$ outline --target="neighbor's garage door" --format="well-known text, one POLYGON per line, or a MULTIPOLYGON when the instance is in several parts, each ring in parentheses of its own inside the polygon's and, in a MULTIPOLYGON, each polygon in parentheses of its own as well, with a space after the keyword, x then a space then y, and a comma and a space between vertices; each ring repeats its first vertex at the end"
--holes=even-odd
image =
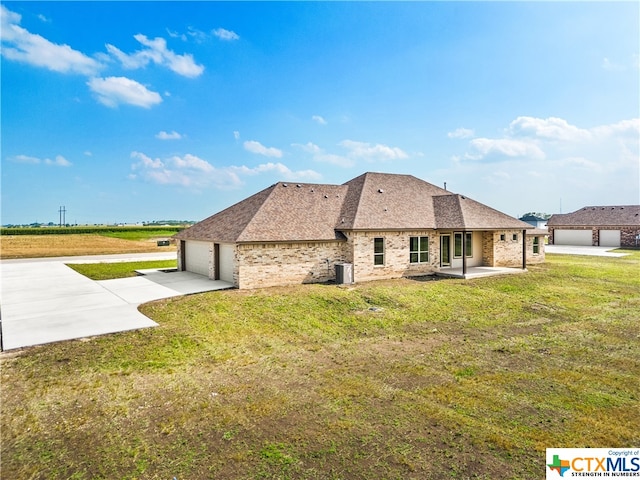
POLYGON ((554 245, 565 245, 588 246, 592 245, 592 230, 559 230, 555 229, 553 234, 554 238, 554 245))
POLYGON ((620 242, 620 230, 599 230, 599 246, 616 247, 620 247, 621 243, 620 242))
POLYGON ((186 270, 192 272, 207 276, 209 275, 209 264, 211 255, 210 252, 210 243, 206 242, 191 241, 187 241, 185 245, 186 250, 185 255, 186 270))
POLYGON ((219 251, 219 269, 220 267, 219 278, 220 280, 228 282, 233 283, 234 259, 234 244, 220 244, 219 251))

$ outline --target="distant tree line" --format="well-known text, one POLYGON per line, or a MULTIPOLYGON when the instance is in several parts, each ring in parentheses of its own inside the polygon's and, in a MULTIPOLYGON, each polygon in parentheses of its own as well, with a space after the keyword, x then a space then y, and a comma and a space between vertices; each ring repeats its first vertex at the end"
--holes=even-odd
POLYGON ((34 228, 32 227, 0 227, 0 235, 35 235, 66 234, 92 234, 126 232, 138 231, 142 230, 147 231, 175 231, 176 233, 184 229, 186 226, 169 226, 165 225, 135 226, 104 226, 52 227, 46 226, 34 228))

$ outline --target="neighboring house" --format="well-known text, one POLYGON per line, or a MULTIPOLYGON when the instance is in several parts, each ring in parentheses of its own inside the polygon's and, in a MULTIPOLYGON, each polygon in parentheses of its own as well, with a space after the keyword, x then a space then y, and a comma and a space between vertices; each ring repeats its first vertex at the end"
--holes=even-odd
POLYGON ((191 271, 229 282, 240 289, 304 283, 323 282, 336 279, 336 265, 350 264, 354 282, 410 276, 421 276, 454 269, 466 269, 474 266, 526 268, 526 263, 544 262, 544 237, 527 235, 530 225, 459 194, 455 194, 409 175, 366 173, 341 185, 277 183, 177 234, 179 269, 191 271))
POLYGON ((552 215, 548 221, 548 227, 550 236, 549 243, 557 245, 575 245, 621 247, 634 247, 640 245, 640 205, 627 205, 623 206, 588 206, 572 213, 552 215))
POLYGON ((547 229, 547 219, 536 215, 529 214, 519 218, 519 220, 523 221, 531 225, 535 228, 540 229, 547 229))

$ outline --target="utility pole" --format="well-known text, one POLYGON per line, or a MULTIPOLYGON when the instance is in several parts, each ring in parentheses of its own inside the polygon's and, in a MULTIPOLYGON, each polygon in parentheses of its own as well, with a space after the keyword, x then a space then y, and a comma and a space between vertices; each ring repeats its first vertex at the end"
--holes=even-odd
POLYGON ((66 210, 65 206, 60 206, 59 209, 59 226, 61 227, 64 225, 66 225, 66 210))

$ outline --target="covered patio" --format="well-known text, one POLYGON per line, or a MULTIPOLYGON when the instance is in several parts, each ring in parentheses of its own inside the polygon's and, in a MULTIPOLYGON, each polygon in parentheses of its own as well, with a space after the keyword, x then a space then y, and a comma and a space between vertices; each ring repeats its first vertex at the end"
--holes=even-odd
POLYGON ((436 273, 436 276, 443 277, 468 279, 493 276, 503 275, 518 274, 527 272, 527 268, 497 267, 475 266, 473 267, 467 267, 466 272, 463 272, 463 268, 450 268, 442 269, 436 273))

